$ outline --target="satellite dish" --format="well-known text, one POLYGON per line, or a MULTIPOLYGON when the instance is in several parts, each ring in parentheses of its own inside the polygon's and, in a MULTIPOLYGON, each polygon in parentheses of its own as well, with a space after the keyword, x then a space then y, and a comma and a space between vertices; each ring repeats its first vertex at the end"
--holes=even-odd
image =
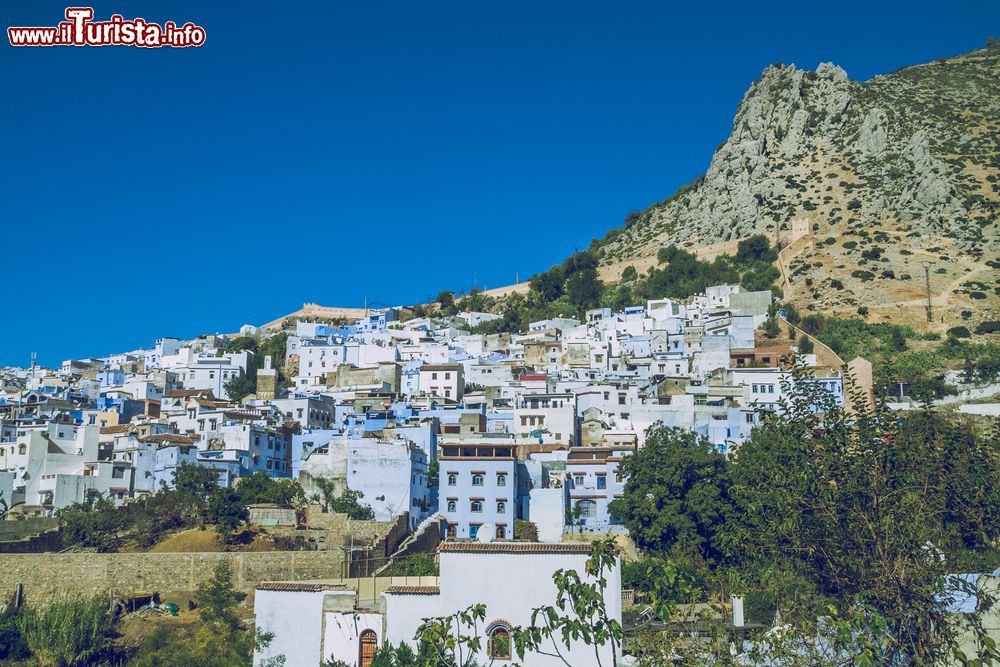
POLYGON ((483 543, 491 543, 495 538, 495 526, 491 523, 484 523, 479 528, 476 535, 478 542, 483 543))

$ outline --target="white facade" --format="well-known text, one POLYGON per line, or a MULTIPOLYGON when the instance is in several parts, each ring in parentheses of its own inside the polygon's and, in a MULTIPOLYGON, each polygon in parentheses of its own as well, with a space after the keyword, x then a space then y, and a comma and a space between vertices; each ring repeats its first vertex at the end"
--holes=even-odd
MULTIPOLYGON (((489 654, 491 634, 521 626, 530 626, 532 609, 556 603, 557 590, 552 577, 557 569, 574 570, 584 576, 586 562, 590 553, 590 545, 578 543, 551 544, 507 542, 490 543, 444 542, 439 547, 440 568, 439 587, 390 587, 384 594, 386 617, 386 641, 395 644, 404 642, 416 648, 414 635, 425 618, 451 615, 475 604, 486 605, 486 621, 480 628, 483 650, 479 663, 491 665, 489 654)), ((594 647, 577 640, 569 648, 559 645, 566 662, 556 657, 529 652, 521 663, 533 667, 565 667, 566 663, 579 667, 597 666, 594 647)), ((620 567, 616 564, 610 573, 605 573, 607 585, 604 591, 605 604, 611 618, 621 621, 621 590, 620 567)), ((597 648, 603 665, 612 665, 612 646, 607 645, 597 648)), ((491 664, 501 664, 504 658, 494 658, 491 664)))

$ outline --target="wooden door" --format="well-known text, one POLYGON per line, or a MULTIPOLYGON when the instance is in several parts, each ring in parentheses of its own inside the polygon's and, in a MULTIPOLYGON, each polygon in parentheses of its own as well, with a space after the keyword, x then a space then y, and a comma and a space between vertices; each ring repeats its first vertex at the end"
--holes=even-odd
POLYGON ((360 667, 370 667, 377 651, 377 637, 375 632, 370 629, 365 629, 360 636, 360 658, 359 663, 360 667))

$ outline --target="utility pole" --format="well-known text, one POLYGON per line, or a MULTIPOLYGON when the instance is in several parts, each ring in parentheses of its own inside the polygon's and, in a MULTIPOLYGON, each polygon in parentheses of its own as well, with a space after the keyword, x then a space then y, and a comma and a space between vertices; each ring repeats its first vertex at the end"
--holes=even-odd
POLYGON ((925 273, 926 303, 926 314, 927 322, 929 323, 933 321, 933 316, 929 272, 930 262, 922 262, 925 273))

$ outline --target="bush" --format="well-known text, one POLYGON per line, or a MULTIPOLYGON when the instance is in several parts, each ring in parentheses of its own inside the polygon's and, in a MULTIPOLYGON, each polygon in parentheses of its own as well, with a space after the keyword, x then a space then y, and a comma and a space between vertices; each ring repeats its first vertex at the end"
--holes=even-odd
POLYGON ((971 334, 970 330, 966 326, 958 326, 952 327, 947 330, 947 335, 951 337, 958 338, 969 338, 971 334))
POLYGON ((415 555, 400 558, 392 561, 389 567, 380 574, 380 576, 437 576, 439 572, 438 564, 432 554, 413 554, 415 555))
POLYGON ((1000 321, 985 321, 976 326, 975 331, 976 334, 987 334, 1000 332, 1000 321))
POLYGON ((82 599, 68 599, 52 603, 45 607, 25 609, 21 616, 21 631, 26 645, 41 667, 70 665, 95 664, 112 657, 114 652, 111 641, 114 635, 114 619, 111 613, 109 598, 102 596, 82 599))
POLYGON ((538 531, 537 526, 533 522, 522 520, 515 520, 514 525, 514 532, 515 538, 519 541, 538 542, 538 531))

